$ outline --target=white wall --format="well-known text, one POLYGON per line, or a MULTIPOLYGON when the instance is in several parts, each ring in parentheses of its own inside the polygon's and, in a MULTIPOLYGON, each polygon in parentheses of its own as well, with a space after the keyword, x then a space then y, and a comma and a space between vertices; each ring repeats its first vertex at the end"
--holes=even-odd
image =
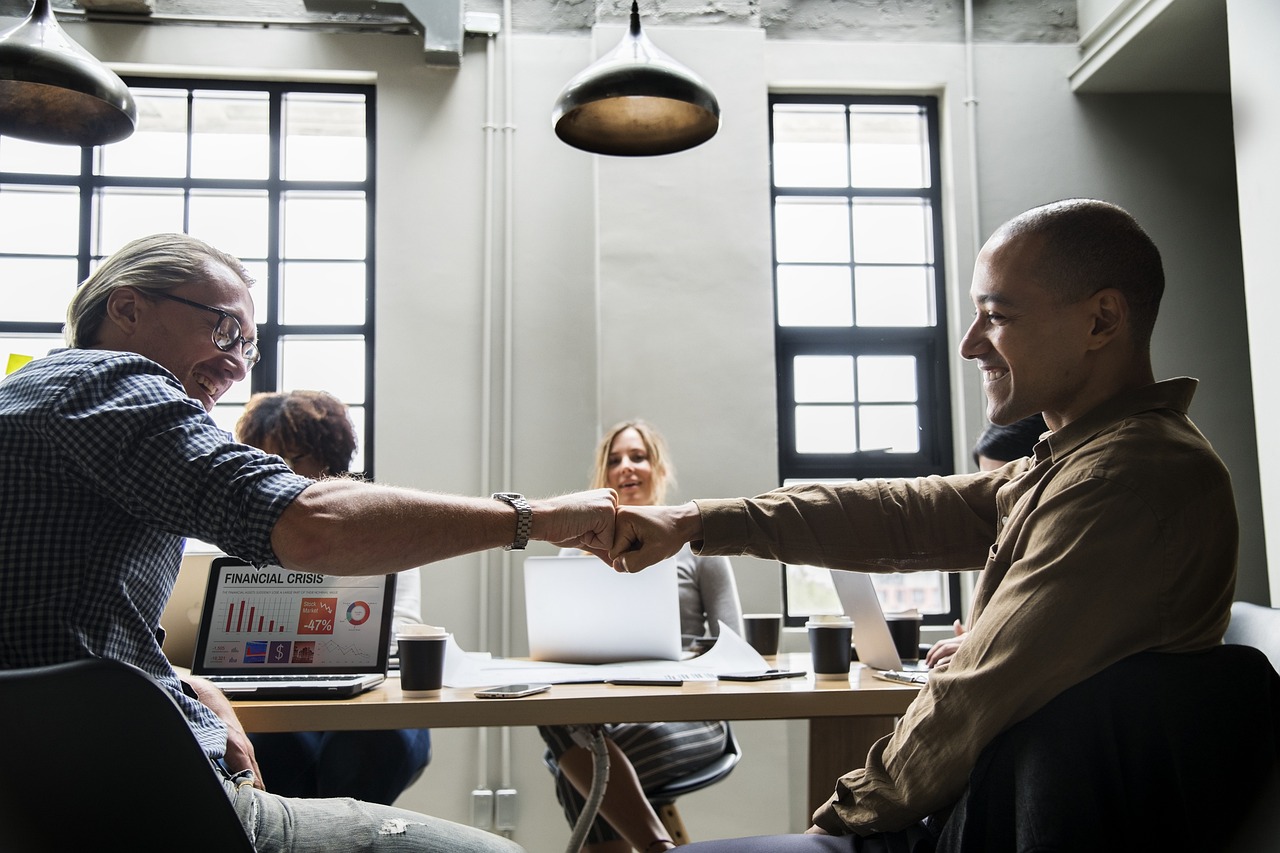
MULTIPOLYGON (((1076 58, 1073 46, 977 46, 980 223, 972 223, 964 90, 964 52, 960 45, 766 43, 760 31, 742 28, 653 28, 652 40, 709 79, 724 109, 721 133, 698 149, 663 158, 631 160, 593 157, 560 144, 551 133, 549 111, 561 84, 616 39, 617 29, 601 29, 594 38, 522 35, 510 40, 515 63, 511 128, 496 131, 496 201, 502 201, 503 138, 512 139, 512 330, 510 410, 503 392, 503 224, 500 204, 492 219, 497 248, 485 254, 486 55, 484 42, 470 42, 460 71, 426 67, 416 37, 333 35, 281 30, 69 25, 72 36, 106 61, 206 68, 374 72, 378 79, 377 474, 385 482, 472 494, 507 486, 540 495, 580 488, 600 425, 640 414, 667 432, 681 474, 678 498, 753 493, 775 485, 776 469, 765 97, 769 88, 928 91, 943 97, 949 329, 957 341, 970 310, 965 297, 975 244, 1004 219, 1034 204, 1069 195, 1100 195, 1133 209, 1165 251, 1170 281, 1155 348, 1159 374, 1191 373, 1205 380, 1191 412, 1234 471, 1251 560, 1261 566, 1260 510, 1233 187, 1229 180, 1231 127, 1223 98, 1085 99, 1070 95, 1065 79, 1076 58), (494 264, 491 476, 482 480, 486 258, 494 264), (512 424, 507 482, 502 423, 508 413, 512 424)), ((505 755, 501 736, 469 730, 436 731, 434 764, 400 804, 456 820, 469 820, 471 788, 515 786, 521 812, 515 838, 534 851, 562 849, 569 833, 556 805, 535 731, 520 729, 505 755)), ((803 829, 806 824, 803 763, 807 746, 802 724, 738 723, 746 758, 728 781, 686 799, 681 809, 695 839, 803 829)), ((455 559, 424 570, 426 617, 451 628, 465 648, 522 651, 522 598, 505 554, 455 559)), ((956 363, 956 446, 960 460, 982 421, 975 370, 956 363)), ((774 565, 735 560, 746 610, 776 609, 780 598, 774 565)))
MULTIPOLYGON (((1274 369, 1280 362, 1280 344, 1270 322, 1280 314, 1280 290, 1276 286, 1275 242, 1280 230, 1280 217, 1273 195, 1280 182, 1280 166, 1275 153, 1280 150, 1280 111, 1275 92, 1276 81, 1280 79, 1280 56, 1274 48, 1280 33, 1280 6, 1268 0, 1228 0, 1228 16, 1240 222, 1251 359, 1254 365, 1253 380, 1257 434, 1266 435, 1280 423, 1280 387, 1274 369)), ((1259 442, 1258 454, 1270 573, 1270 602, 1280 606, 1280 450, 1275 443, 1259 442)))

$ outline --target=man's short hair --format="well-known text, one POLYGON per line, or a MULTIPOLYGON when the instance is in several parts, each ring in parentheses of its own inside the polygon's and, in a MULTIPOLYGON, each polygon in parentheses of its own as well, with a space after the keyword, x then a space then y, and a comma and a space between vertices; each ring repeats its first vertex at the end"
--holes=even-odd
POLYGON ((1163 268, 1159 250, 1131 214, 1116 205, 1093 199, 1066 199, 1034 208, 1013 218, 996 232, 1007 239, 1037 235, 1041 240, 1043 266, 1050 286, 1056 288, 1065 300, 1076 301, 1087 298, 1105 288, 1115 288, 1123 294, 1129 307, 1129 324, 1135 345, 1142 349, 1148 349, 1164 287, 1163 268))
POLYGON ((79 287, 68 308, 64 336, 69 347, 93 347, 106 314, 108 297, 115 289, 128 286, 144 291, 164 291, 208 276, 212 265, 221 265, 233 272, 249 287, 254 282, 237 258, 189 235, 178 233, 161 233, 133 240, 104 260, 79 287))

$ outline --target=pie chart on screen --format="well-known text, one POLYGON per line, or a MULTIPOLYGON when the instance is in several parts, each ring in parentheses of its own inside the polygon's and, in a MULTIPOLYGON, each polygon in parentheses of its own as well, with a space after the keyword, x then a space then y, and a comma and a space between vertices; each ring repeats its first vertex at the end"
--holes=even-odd
POLYGON ((346 614, 346 620, 352 625, 360 625, 367 621, 371 613, 371 608, 366 602, 357 600, 351 603, 347 609, 346 614))

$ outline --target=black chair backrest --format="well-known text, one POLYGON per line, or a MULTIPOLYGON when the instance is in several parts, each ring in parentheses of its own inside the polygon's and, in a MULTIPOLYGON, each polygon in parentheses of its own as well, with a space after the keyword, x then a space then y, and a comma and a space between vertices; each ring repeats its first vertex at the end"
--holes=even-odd
POLYGON ((970 777, 969 787, 951 813, 936 848, 937 853, 1074 853, 1128 853, 1138 850, 1250 851, 1263 848, 1240 846, 1245 832, 1274 833, 1274 820, 1253 826, 1265 813, 1273 815, 1280 762, 1280 678, 1256 647, 1224 644, 1201 652, 1180 654, 1143 653, 1121 661, 1063 692, 1034 714, 1002 733, 983 751, 970 777), (1206 825, 1189 831, 1189 815, 1213 815, 1206 825))
POLYGON ((0 731, 5 732, 4 772, 0 773, 0 851, 48 851, 93 850, 119 846, 136 853, 182 850, 215 853, 252 853, 253 848, 229 800, 176 703, 161 686, 139 669, 115 661, 89 659, 37 668, 0 671, 0 731))
POLYGON ((1260 650, 1266 655, 1273 668, 1280 672, 1280 608, 1268 607, 1241 601, 1237 601, 1232 604, 1230 621, 1224 637, 1224 643, 1251 646, 1260 650))

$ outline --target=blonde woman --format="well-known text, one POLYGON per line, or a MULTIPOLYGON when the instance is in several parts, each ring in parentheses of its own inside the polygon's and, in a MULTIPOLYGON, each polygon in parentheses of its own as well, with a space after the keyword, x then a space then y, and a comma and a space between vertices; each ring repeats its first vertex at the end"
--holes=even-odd
MULTIPOLYGON (((608 786, 583 848, 587 853, 655 853, 675 846, 643 792, 716 760, 724 752, 728 729, 722 721, 617 724, 603 725, 610 761, 608 786)), ((661 434, 642 420, 621 422, 607 431, 597 448, 592 477, 593 487, 608 487, 617 491, 620 506, 661 505, 674 481, 674 469, 661 434)), ((687 544, 676 556, 683 641, 686 649, 718 635, 720 621, 741 634, 741 607, 731 566, 725 557, 697 557, 687 544)), ((546 726, 539 729, 557 761, 556 789, 570 826, 576 823, 592 783, 593 765, 590 751, 573 739, 575 726, 546 726)))

